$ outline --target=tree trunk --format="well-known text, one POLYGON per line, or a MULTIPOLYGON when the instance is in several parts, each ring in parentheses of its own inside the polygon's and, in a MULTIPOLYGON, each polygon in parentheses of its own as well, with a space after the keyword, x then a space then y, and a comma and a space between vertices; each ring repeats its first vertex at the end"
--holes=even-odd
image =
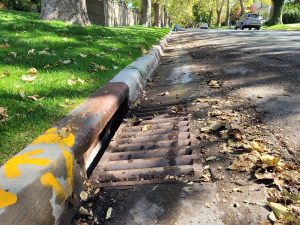
POLYGON ((219 27, 221 26, 221 17, 222 11, 224 4, 225 0, 222 0, 221 2, 218 0, 216 0, 216 5, 217 21, 216 26, 219 27))
POLYGON ((241 11, 240 16, 241 16, 245 13, 244 0, 240 0, 240 5, 241 11))
POLYGON ((213 10, 214 9, 210 8, 208 22, 208 26, 211 27, 212 23, 213 10))
POLYGON ((157 2, 155 3, 154 4, 154 11, 155 15, 154 20, 154 25, 158 27, 162 26, 161 25, 161 12, 160 14, 161 7, 159 3, 157 2))
POLYGON ((41 3, 41 12, 40 17, 45 20, 61 20, 70 23, 83 25, 81 26, 89 25, 90 23, 88 16, 86 4, 86 0, 42 0, 41 3))
POLYGON ((164 6, 162 6, 161 11, 161 27, 165 27, 165 10, 164 6))
POLYGON ((284 2, 284 0, 272 0, 273 7, 272 8, 271 16, 270 18, 269 25, 282 24, 282 13, 284 2))
POLYGON ((228 27, 230 27, 230 0, 227 0, 227 4, 226 15, 226 21, 225 22, 228 27))
POLYGON ((219 27, 221 26, 221 11, 217 11, 217 19, 216 26, 219 27))
POLYGON ((141 21, 142 25, 147 26, 151 26, 151 0, 142 0, 142 10, 141 21))
POLYGON ((168 14, 165 8, 164 22, 165 27, 169 26, 168 25, 168 14))

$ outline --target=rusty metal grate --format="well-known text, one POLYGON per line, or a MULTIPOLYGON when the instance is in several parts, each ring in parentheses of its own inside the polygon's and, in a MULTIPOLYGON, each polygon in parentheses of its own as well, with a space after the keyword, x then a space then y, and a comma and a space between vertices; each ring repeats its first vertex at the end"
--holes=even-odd
POLYGON ((128 114, 136 116, 127 119, 120 127, 102 158, 92 174, 92 178, 96 179, 100 182, 102 187, 121 186, 127 186, 139 184, 170 182, 181 180, 197 180, 202 173, 202 168, 199 158, 193 154, 193 138, 190 132, 190 122, 185 105, 162 105, 153 107, 143 107, 128 114))

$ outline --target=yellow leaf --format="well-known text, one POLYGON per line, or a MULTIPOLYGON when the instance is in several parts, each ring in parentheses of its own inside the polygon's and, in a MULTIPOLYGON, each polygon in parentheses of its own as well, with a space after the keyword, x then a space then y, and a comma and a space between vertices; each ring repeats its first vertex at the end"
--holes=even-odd
POLYGON ((36 71, 38 70, 34 68, 30 68, 28 72, 28 74, 32 75, 36 75, 38 71, 36 71))
POLYGON ((25 82, 29 82, 29 83, 34 81, 37 77, 35 76, 28 75, 24 75, 21 77, 21 81, 22 80, 25 82))
POLYGON ((265 164, 269 166, 273 166, 272 167, 277 165, 281 158, 278 156, 274 156, 267 154, 263 155, 260 158, 261 161, 265 164))
POLYGON ((284 217, 288 216, 289 212, 289 209, 281 204, 279 203, 270 202, 269 205, 271 209, 272 209, 275 214, 277 218, 286 218, 284 217))
POLYGON ((72 80, 73 79, 68 79, 67 82, 68 85, 71 86, 76 84, 76 81, 72 80))
POLYGON ((267 148, 265 144, 261 142, 256 141, 252 141, 250 144, 250 150, 253 151, 263 152, 267 151, 267 148))
POLYGON ((32 96, 28 96, 28 98, 34 101, 38 101, 39 100, 39 96, 38 95, 34 95, 32 96))

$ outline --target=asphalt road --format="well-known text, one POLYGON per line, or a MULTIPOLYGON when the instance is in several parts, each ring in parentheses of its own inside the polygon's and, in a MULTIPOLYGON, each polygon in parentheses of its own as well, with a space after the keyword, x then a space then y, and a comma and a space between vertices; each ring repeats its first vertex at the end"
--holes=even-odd
POLYGON ((217 108, 204 102, 193 104, 194 100, 200 98, 215 98, 219 102, 218 109, 233 113, 232 119, 245 130, 249 128, 248 136, 253 134, 257 138, 268 140, 281 157, 288 161, 299 161, 300 135, 299 131, 300 121, 300 32, 244 31, 220 30, 190 30, 174 33, 166 51, 155 81, 146 91, 140 105, 147 105, 152 98, 151 104, 159 104, 163 102, 186 102, 191 104, 192 117, 195 123, 196 135, 200 135, 199 145, 193 153, 200 156, 209 173, 207 180, 188 184, 163 184, 138 186, 125 190, 105 190, 95 204, 95 213, 103 224, 159 225, 192 225, 196 224, 207 225, 212 224, 216 225, 259 224, 263 221, 267 221, 270 210, 267 205, 267 198, 268 186, 255 180, 251 174, 229 171, 225 168, 229 167, 237 155, 222 153, 223 140, 216 136, 209 136, 207 141, 196 131, 201 129, 201 123, 209 118, 208 113, 217 108), (211 88, 208 84, 212 79, 222 84, 222 88, 211 88), (106 212, 109 207, 113 209, 111 218, 105 219, 106 212), (168 90, 168 96, 159 94, 168 90), (206 160, 213 156, 213 161, 206 160))
POLYGON ((251 100, 251 103, 255 105, 263 121, 273 128, 275 133, 280 133, 287 139, 287 143, 291 145, 290 150, 295 152, 299 161, 300 143, 300 131, 299 133, 300 122, 300 32, 284 31, 251 31, 210 30, 206 31, 195 31, 191 32, 191 36, 193 48, 200 50, 200 60, 198 65, 205 66, 212 69, 212 66, 220 78, 228 82, 227 86, 231 87, 230 95, 235 96, 237 95, 251 100))

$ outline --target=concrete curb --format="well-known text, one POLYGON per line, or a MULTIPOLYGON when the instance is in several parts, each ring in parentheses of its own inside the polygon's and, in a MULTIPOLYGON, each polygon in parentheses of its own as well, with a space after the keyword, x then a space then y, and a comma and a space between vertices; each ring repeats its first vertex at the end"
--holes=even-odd
POLYGON ((110 82, 122 82, 127 84, 129 88, 129 104, 131 104, 137 100, 142 92, 148 80, 150 80, 157 70, 159 66, 163 52, 171 35, 170 33, 163 38, 159 45, 155 45, 149 50, 148 54, 143 56, 139 58, 134 62, 129 65, 123 70, 118 73, 110 82))
POLYGON ((87 169, 98 154, 103 144, 100 137, 109 127, 112 119, 120 117, 118 113, 126 113, 128 106, 139 98, 147 82, 158 68, 163 51, 167 44, 170 33, 158 45, 153 47, 148 54, 138 59, 116 75, 109 83, 105 85, 71 113, 41 135, 15 156, 7 161, 0 169, 0 223, 8 225, 13 224, 31 225, 36 224, 50 225, 57 224, 69 224, 80 201, 79 195, 83 189, 83 181, 86 176, 87 169))

